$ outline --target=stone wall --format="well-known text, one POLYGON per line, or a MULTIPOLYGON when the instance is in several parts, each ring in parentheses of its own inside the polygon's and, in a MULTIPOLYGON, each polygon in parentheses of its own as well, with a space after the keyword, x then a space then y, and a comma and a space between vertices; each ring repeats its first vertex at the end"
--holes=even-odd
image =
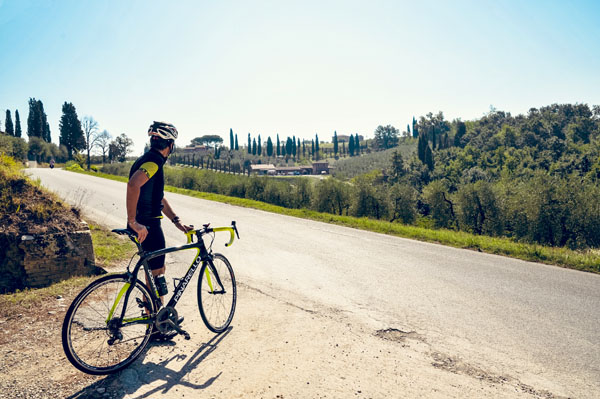
POLYGON ((0 293, 13 291, 27 287, 42 287, 78 275, 94 275, 101 274, 103 270, 95 266, 94 250, 89 229, 75 232, 65 233, 30 235, 15 235, 0 233, 0 293))

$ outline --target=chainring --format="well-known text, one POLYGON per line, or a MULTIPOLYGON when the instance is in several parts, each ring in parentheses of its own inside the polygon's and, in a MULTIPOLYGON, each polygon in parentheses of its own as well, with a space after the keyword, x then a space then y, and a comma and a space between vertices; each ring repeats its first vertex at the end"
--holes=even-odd
POLYGON ((172 307, 167 306, 160 310, 157 315, 156 322, 156 328, 163 334, 168 332, 172 330, 172 325, 177 325, 178 321, 178 314, 176 310, 172 307))

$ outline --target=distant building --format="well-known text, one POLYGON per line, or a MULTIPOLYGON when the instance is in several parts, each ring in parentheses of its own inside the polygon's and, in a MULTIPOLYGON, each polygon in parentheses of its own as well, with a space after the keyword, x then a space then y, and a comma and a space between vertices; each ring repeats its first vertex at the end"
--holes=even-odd
POLYGON ((312 167, 308 166, 284 166, 282 167, 278 167, 277 166, 276 171, 278 175, 307 175, 312 173, 312 167))
POLYGON ((330 169, 329 165, 327 161, 318 161, 312 163, 312 174, 314 175, 318 175, 323 174, 323 172, 327 173, 328 174, 330 173, 330 169))
POLYGON ((250 169, 251 173, 255 173, 259 175, 275 174, 276 173, 276 169, 274 165, 270 164, 252 164, 254 165, 250 165, 250 169))

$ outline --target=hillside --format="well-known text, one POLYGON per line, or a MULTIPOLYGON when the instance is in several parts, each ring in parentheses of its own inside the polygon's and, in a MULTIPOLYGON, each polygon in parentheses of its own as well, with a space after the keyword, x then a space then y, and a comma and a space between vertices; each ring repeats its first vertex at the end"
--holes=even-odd
POLYGON ((392 161, 393 154, 398 151, 404 159, 409 159, 414 156, 417 148, 417 140, 410 138, 402 138, 398 146, 393 148, 382 151, 375 151, 358 156, 353 157, 341 158, 332 164, 335 168, 333 173, 336 178, 352 178, 361 174, 367 173, 375 169, 385 170, 389 168, 392 161))
POLYGON ((56 233, 58 232, 80 230, 79 214, 76 208, 65 206, 54 196, 43 190, 33 182, 26 178, 20 169, 21 165, 15 162, 13 158, 0 154, 0 232, 4 233, 25 234, 56 233))

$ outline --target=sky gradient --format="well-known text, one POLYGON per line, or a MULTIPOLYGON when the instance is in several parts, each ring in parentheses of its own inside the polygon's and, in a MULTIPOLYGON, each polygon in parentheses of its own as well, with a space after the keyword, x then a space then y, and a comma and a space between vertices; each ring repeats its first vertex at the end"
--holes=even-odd
POLYGON ((43 101, 54 143, 58 143, 61 106, 66 100, 76 106, 79 117, 92 116, 115 137, 124 132, 135 141, 135 154, 142 153, 148 125, 155 119, 174 123, 180 131, 179 145, 188 144, 192 138, 207 134, 220 134, 229 146, 229 128, 233 128, 242 145, 248 134, 267 136, 313 138, 316 132, 322 140, 330 140, 335 129, 339 134, 358 133, 370 138, 378 124, 391 124, 404 131, 411 118, 441 110, 447 118, 476 119, 493 107, 516 114, 551 103, 600 103, 600 2, 592 1, 358 1, 178 1, 171 5, 161 1, 60 1, 0 0, 0 119, 4 128, 5 109, 19 110, 25 133, 30 96, 43 101))

